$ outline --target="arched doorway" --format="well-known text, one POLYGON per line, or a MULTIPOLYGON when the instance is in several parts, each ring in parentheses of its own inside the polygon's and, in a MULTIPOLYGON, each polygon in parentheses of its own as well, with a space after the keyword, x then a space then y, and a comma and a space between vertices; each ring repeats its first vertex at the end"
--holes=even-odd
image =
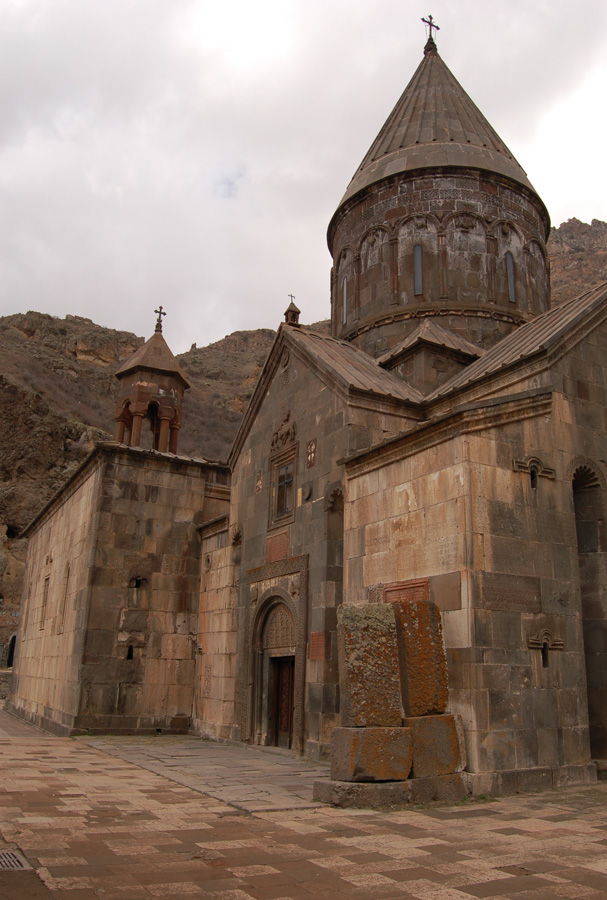
POLYGON ((285 604, 276 597, 276 602, 272 604, 264 619, 260 634, 256 683, 257 703, 257 732, 259 743, 286 748, 291 748, 293 741, 295 666, 296 635, 293 617, 285 604))
POLYGON ((596 472, 588 465, 581 465, 575 471, 572 482, 575 514, 583 623, 591 755, 593 759, 607 759, 607 588, 607 537, 605 533, 603 490, 596 472))

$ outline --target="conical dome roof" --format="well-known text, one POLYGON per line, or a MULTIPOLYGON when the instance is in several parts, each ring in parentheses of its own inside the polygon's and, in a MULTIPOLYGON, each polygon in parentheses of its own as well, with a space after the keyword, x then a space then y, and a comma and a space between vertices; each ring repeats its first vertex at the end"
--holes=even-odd
POLYGON ((153 372, 173 375, 183 383, 184 388, 188 388, 189 384, 182 370, 167 344, 161 332, 157 330, 131 357, 122 364, 115 374, 116 378, 121 378, 134 371, 143 369, 153 372))
POLYGON ((438 54, 434 40, 429 40, 426 46, 423 59, 355 174, 339 206, 369 185, 396 174, 421 169, 443 167, 457 167, 481 169, 506 177, 536 193, 522 168, 502 140, 469 97, 438 54))

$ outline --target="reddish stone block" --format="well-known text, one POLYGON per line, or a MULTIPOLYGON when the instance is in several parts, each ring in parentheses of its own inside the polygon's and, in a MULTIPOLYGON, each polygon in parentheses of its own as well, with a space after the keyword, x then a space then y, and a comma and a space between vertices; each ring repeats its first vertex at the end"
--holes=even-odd
POLYGON ((401 688, 404 711, 407 716, 422 716, 430 714, 442 713, 446 710, 448 699, 448 678, 440 612, 434 603, 428 600, 411 600, 409 601, 396 601, 391 604, 394 611, 400 662, 401 688))
POLYGON ((392 728, 373 727, 367 728, 342 728, 338 727, 333 729, 331 736, 331 778, 336 781, 359 782, 390 781, 402 781, 408 778, 412 762, 412 735, 409 729, 400 727, 392 728))
POLYGON ((463 728, 460 716, 445 714, 441 715, 404 718, 405 727, 412 729, 413 747, 412 778, 418 778, 437 775, 444 775, 462 772, 467 764, 463 728))
POLYGON ((369 604, 363 607, 344 605, 339 607, 337 625, 342 725, 351 727, 370 726, 389 726, 396 727, 402 724, 402 709, 396 628, 392 604, 369 604))

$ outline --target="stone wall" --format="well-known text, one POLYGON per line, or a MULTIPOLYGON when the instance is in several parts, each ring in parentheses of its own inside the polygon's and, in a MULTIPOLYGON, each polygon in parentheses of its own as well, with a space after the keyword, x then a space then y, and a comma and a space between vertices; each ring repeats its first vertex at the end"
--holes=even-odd
POLYGON ((16 712, 28 719, 56 731, 69 730, 77 717, 80 701, 80 665, 90 597, 89 586, 89 569, 96 539, 97 511, 101 486, 102 470, 99 458, 95 458, 68 486, 59 498, 52 502, 33 529, 29 541, 20 624, 15 648, 13 693, 8 702, 16 712))
MULTIPOLYGON (((442 610, 449 665, 449 709, 462 715, 466 731, 469 771, 477 774, 478 790, 507 790, 522 786, 521 773, 528 773, 527 786, 558 783, 559 778, 587 777, 590 758, 588 707, 593 757, 607 754, 607 593, 604 588, 607 571, 607 482, 605 460, 607 357, 607 328, 594 328, 552 367, 550 380, 555 389, 534 413, 507 402, 508 386, 501 389, 504 411, 501 423, 480 427, 480 417, 468 431, 462 424, 450 435, 443 418, 441 438, 428 425, 426 437, 407 438, 386 447, 384 465, 379 454, 348 465, 345 551, 346 563, 345 595, 348 602, 365 603, 402 596, 432 598, 442 610)), ((537 376, 526 385, 523 375, 516 384, 522 398, 526 387, 538 388, 537 376)), ((499 401, 496 397, 486 411, 496 417, 499 401)))
POLYGON ((99 446, 72 485, 68 486, 32 529, 26 584, 32 584, 31 601, 26 601, 23 624, 15 666, 16 688, 12 702, 17 713, 58 731, 188 731, 194 690, 200 568, 200 544, 196 523, 204 520, 206 498, 212 515, 221 507, 227 509, 229 494, 224 467, 112 444, 99 446))
POLYGON ((237 635, 236 624, 238 593, 235 576, 240 550, 240 533, 233 529, 230 537, 227 517, 201 529, 201 582, 194 701, 192 724, 194 730, 207 737, 233 739, 236 735, 236 693, 238 678, 237 635))
POLYGON ((272 688, 268 681, 281 653, 295 658, 295 736, 308 756, 328 757, 331 730, 339 721, 339 695, 335 613, 343 598, 343 513, 344 491, 342 457, 353 449, 369 445, 397 429, 389 414, 374 408, 371 400, 350 405, 340 385, 318 374, 310 360, 303 358, 296 343, 285 338, 285 352, 275 351, 279 364, 263 389, 263 399, 234 466, 232 482, 231 527, 243 527, 238 572, 240 587, 237 619, 240 680, 236 721, 239 739, 272 743, 267 707, 260 699, 272 688), (291 620, 293 652, 284 647, 266 647, 257 675, 254 660, 272 616, 284 613, 291 620), (279 467, 293 463, 293 504, 287 515, 273 515, 279 467))

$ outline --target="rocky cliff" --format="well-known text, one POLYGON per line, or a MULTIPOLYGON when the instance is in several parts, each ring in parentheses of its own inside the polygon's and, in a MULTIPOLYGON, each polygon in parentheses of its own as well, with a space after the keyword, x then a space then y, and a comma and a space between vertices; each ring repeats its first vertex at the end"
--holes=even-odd
MULTIPOLYGON (((15 629, 26 546, 18 533, 54 493, 91 450, 95 440, 114 436, 115 370, 144 340, 139 336, 100 327, 88 319, 72 315, 62 319, 34 312, 0 317, 0 589, 0 666, 6 653, 7 642, 15 629)), ((177 358, 193 387, 186 397, 186 416, 179 443, 180 454, 225 459, 274 337, 274 331, 264 330, 237 332, 209 346, 191 349, 177 358)), ((607 224, 596 220, 589 225, 573 219, 551 231, 549 251, 551 262, 553 302, 561 303, 595 283, 607 280, 607 224)), ((327 322, 314 326, 327 330, 327 322)))
POLYGON ((573 218, 564 223, 558 229, 552 228, 548 246, 550 259, 552 303, 558 304, 578 295, 589 287, 607 280, 607 223, 594 219, 590 225, 573 218))

